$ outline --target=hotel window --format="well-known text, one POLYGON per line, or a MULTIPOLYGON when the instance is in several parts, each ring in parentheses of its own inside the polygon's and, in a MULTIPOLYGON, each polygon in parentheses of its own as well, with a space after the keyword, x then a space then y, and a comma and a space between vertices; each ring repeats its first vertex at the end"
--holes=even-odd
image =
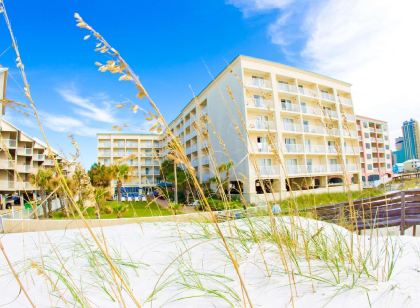
POLYGON ((372 157, 372 155, 371 154, 367 154, 367 159, 371 159, 372 157))
POLYGON ((363 127, 366 128, 368 127, 368 123, 367 122, 363 122, 363 127))
POLYGON ((372 170, 373 168, 371 164, 368 165, 368 170, 372 170))
POLYGON ((366 143, 365 145, 366 149, 370 149, 371 147, 369 143, 366 143))
POLYGON ((364 133, 365 138, 369 138, 369 133, 364 133))
POLYGON ((281 103, 283 111, 284 110, 290 110, 291 112, 292 108, 292 102, 290 100, 282 99, 281 98, 281 103))

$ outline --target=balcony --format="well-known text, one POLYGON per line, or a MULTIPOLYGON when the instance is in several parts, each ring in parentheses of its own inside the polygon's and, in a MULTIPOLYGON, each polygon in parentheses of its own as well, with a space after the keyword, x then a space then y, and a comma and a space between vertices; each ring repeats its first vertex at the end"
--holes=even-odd
POLYGON ((340 134, 340 132, 338 128, 326 128, 326 131, 327 135, 332 136, 339 136, 340 134))
POLYGON ((247 78, 245 83, 246 85, 246 86, 263 89, 272 89, 272 86, 271 81, 261 78, 247 78))
POLYGON ((304 149, 303 144, 285 144, 285 148, 287 153, 303 153, 304 151, 304 149))
POLYGON ((332 145, 328 146, 328 153, 334 154, 337 153, 337 148, 334 146, 330 146, 332 145))
POLYGON ((185 135, 185 139, 186 141, 191 139, 197 136, 197 132, 194 130, 189 133, 185 135))
POLYGON ((268 109, 274 109, 274 106, 272 101, 270 100, 259 98, 261 99, 252 98, 248 98, 246 104, 248 108, 268 109))
POLYGON ((16 168, 17 172, 22 173, 33 173, 33 167, 30 165, 18 165, 20 164, 16 165, 16 168))
POLYGON ((140 164, 143 166, 159 166, 159 162, 157 161, 145 161, 140 164))
POLYGON ((193 167, 197 167, 199 164, 198 158, 197 160, 196 158, 191 160, 191 164, 193 167))
POLYGON ((289 132, 300 132, 298 133, 302 132, 302 127, 299 125, 295 125, 284 123, 283 127, 284 131, 289 132))
POLYGON ((333 94, 331 93, 321 91, 320 93, 320 97, 325 100, 334 101, 335 103, 335 98, 333 94))
POLYGON ((111 143, 109 142, 99 142, 98 144, 98 148, 109 148, 111 147, 111 143))
POLYGON ((317 166, 311 165, 290 165, 285 167, 289 176, 292 175, 315 174, 316 173, 324 173, 328 170, 327 169, 325 165, 315 165, 317 166))
POLYGON ((282 104, 282 111, 296 112, 300 112, 300 108, 298 104, 282 104))
POLYGON ((356 120, 356 119, 355 115, 351 114, 344 114, 345 119, 350 122, 355 122, 356 120))
POLYGON ((254 120, 249 123, 249 129, 254 130, 275 130, 275 125, 273 121, 262 121, 254 120))
POLYGON ((302 95, 314 98, 317 98, 318 96, 317 91, 309 88, 303 87, 299 87, 298 90, 298 92, 302 95))
POLYGON ((338 164, 332 164, 328 165, 328 171, 331 172, 342 172, 343 170, 342 166, 338 164))
POLYGON ((109 151, 99 151, 98 154, 99 157, 111 157, 111 152, 109 151))
POLYGON ((151 151, 149 152, 141 152, 141 156, 146 157, 153 157, 153 153, 151 151))
POLYGON ((46 166, 54 166, 54 160, 52 159, 45 159, 43 165, 46 166))
POLYGON ((259 175, 263 177, 279 175, 280 174, 280 170, 279 166, 257 166, 256 175, 257 173, 257 176, 259 171, 259 175))
POLYGON ((3 159, 1 160, 0 161, 0 169, 4 169, 13 170, 14 168, 14 164, 16 163, 12 160, 3 159))
POLYGON ((315 145, 309 144, 311 145, 306 144, 305 147, 305 151, 308 153, 325 153, 326 151, 326 147, 323 145, 315 145))
POLYGON ((352 171, 350 172, 356 171, 360 170, 359 169, 358 165, 354 164, 347 164, 346 169, 348 171, 352 171))
POLYGON ((34 154, 33 156, 33 160, 36 161, 43 161, 45 159, 45 155, 43 154, 34 154))
POLYGON ((138 148, 138 145, 140 145, 136 142, 127 142, 126 147, 129 148, 138 148))
POLYGON ((280 82, 278 82, 278 86, 277 87, 278 91, 293 93, 297 93, 297 87, 295 85, 291 85, 286 83, 280 82))
POLYGON ((114 152, 113 155, 115 157, 124 157, 125 156, 125 152, 123 151, 116 151, 118 152, 114 152))
POLYGON ((360 155, 360 149, 358 147, 354 146, 355 147, 347 146, 344 148, 344 152, 347 154, 349 154, 360 155))
POLYGON ((316 134, 325 134, 325 128, 323 126, 315 125, 305 125, 303 126, 303 130, 305 133, 316 134))
POLYGON ((337 111, 333 110, 325 109, 323 111, 325 117, 330 118, 337 119, 338 117, 337 111))
POLYGON ((4 144, 7 148, 11 149, 9 148, 16 148, 16 140, 12 139, 2 139, 2 144, 4 144))
POLYGON ((338 99, 340 103, 345 105, 352 106, 353 104, 351 99, 350 98, 346 98, 341 96, 338 96, 338 99))
POLYGON ((113 147, 118 148, 124 148, 125 146, 125 142, 123 141, 117 141, 119 142, 114 142, 113 147))
POLYGON ((209 165, 210 163, 209 157, 207 156, 203 157, 201 159, 201 164, 204 165, 209 165))
POLYGON ((32 156, 33 154, 33 149, 31 148, 18 148, 17 150, 17 154, 21 156, 32 156))
POLYGON ((36 189, 33 185, 28 182, 16 182, 15 185, 15 189, 18 190, 34 190, 36 189))
POLYGON ((316 108, 305 106, 301 106, 301 112, 304 114, 314 115, 318 116, 322 116, 322 112, 320 108, 316 108))
POLYGON ((8 190, 13 189, 15 188, 15 184, 14 181, 2 180, 0 180, 0 190, 8 190))
POLYGON ((189 119, 185 121, 184 126, 186 128, 190 126, 195 120, 195 117, 193 117, 189 118, 189 119))
POLYGON ((272 153, 273 151, 272 147, 266 142, 263 143, 259 142, 252 142, 251 145, 251 151, 254 153, 263 153, 267 154, 268 153, 272 153))
POLYGON ((144 148, 153 148, 153 143, 151 142, 143 142, 142 144, 141 142, 141 147, 144 148))
POLYGON ((185 151, 187 155, 193 153, 193 152, 197 152, 197 144, 193 144, 195 145, 192 145, 186 148, 186 151, 185 151))

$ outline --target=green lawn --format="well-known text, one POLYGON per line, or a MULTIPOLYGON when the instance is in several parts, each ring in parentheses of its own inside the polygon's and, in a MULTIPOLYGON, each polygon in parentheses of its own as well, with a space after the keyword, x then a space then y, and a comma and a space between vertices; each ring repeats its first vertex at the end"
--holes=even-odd
MULTIPOLYGON (((149 202, 136 201, 134 202, 121 202, 119 205, 117 201, 107 201, 101 208, 101 215, 100 215, 102 219, 119 218, 145 217, 150 216, 158 216, 171 215, 174 213, 168 209, 164 209, 160 207, 154 202, 149 203, 149 202), (112 209, 112 213, 110 213, 109 209, 112 209)), ((96 218, 95 212, 94 208, 91 207, 84 210, 84 218, 96 218)), ((61 211, 57 211, 53 213, 53 219, 64 219, 66 218, 61 211)), ((70 218, 78 218, 78 216, 70 218)))

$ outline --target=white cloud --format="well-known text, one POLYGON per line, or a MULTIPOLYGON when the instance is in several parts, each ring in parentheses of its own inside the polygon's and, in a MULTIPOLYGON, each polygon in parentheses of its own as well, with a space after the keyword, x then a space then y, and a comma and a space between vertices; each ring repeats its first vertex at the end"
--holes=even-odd
POLYGON ((99 132, 104 130, 99 128, 89 126, 80 120, 70 116, 49 113, 45 112, 41 112, 40 115, 41 120, 45 128, 47 128, 52 131, 63 133, 70 133, 74 135, 93 137, 99 132))
POLYGON ((66 101, 70 103, 79 107, 74 110, 74 112, 88 119, 92 120, 111 124, 117 122, 112 115, 112 108, 108 98, 103 96, 97 97, 97 99, 101 101, 101 105, 99 106, 92 102, 92 98, 84 97, 80 96, 74 89, 70 88, 62 88, 57 90, 61 97, 66 101))
POLYGON ((420 42, 418 38, 420 33, 420 19, 418 15, 420 8, 420 0, 402 0, 397 2, 393 0, 328 0, 314 1, 296 0, 290 5, 281 0, 264 1, 252 0, 246 1, 232 0, 227 3, 235 5, 245 13, 267 12, 267 10, 275 10, 279 12, 276 20, 267 26, 267 31, 273 43, 282 46, 293 43, 294 40, 302 40, 303 47, 298 57, 292 60, 294 65, 332 76, 351 83, 356 113, 388 121, 390 125, 390 134, 393 139, 401 134, 401 123, 411 117, 420 119, 419 101, 417 91, 419 78, 417 74, 420 70, 420 42), (285 33, 291 34, 285 37, 285 33))

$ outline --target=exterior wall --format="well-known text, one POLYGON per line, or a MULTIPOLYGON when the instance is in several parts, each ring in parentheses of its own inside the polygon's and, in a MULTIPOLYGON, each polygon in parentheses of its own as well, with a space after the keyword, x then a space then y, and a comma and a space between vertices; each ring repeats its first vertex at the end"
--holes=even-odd
MULTIPOLYGON (((360 189, 361 173, 359 148, 356 123, 349 84, 327 77, 268 61, 240 56, 231 62, 204 90, 185 106, 178 116, 169 124, 169 128, 182 144, 201 182, 207 182, 221 164, 231 160, 234 164, 230 179, 233 185, 240 181, 247 200, 258 202, 264 197, 261 188, 267 186, 273 200, 288 196, 292 190, 297 193, 342 190, 344 185, 337 182, 345 175, 351 189, 360 189), (252 76, 261 78, 257 80, 252 76)), ((117 138, 122 136, 98 134, 98 143, 117 138)), ((162 145, 162 159, 168 154, 167 137, 163 136, 161 141, 162 145)), ((98 162, 112 162, 112 152, 110 156, 98 155, 98 162)), ((112 151, 111 147, 98 147, 99 151, 106 149, 112 151)), ((132 138, 146 138, 143 134, 132 138)))
POLYGON ((122 163, 129 165, 130 169, 129 179, 123 185, 128 186, 154 187, 160 179, 161 142, 160 136, 148 134, 127 134, 111 133, 109 134, 97 134, 98 162, 102 164, 107 165, 122 163))
POLYGON ((392 154, 390 147, 389 135, 387 122, 366 117, 361 116, 357 116, 357 124, 360 149, 360 153, 362 174, 362 178, 365 186, 370 186, 374 183, 378 184, 386 181, 392 178, 392 154))

